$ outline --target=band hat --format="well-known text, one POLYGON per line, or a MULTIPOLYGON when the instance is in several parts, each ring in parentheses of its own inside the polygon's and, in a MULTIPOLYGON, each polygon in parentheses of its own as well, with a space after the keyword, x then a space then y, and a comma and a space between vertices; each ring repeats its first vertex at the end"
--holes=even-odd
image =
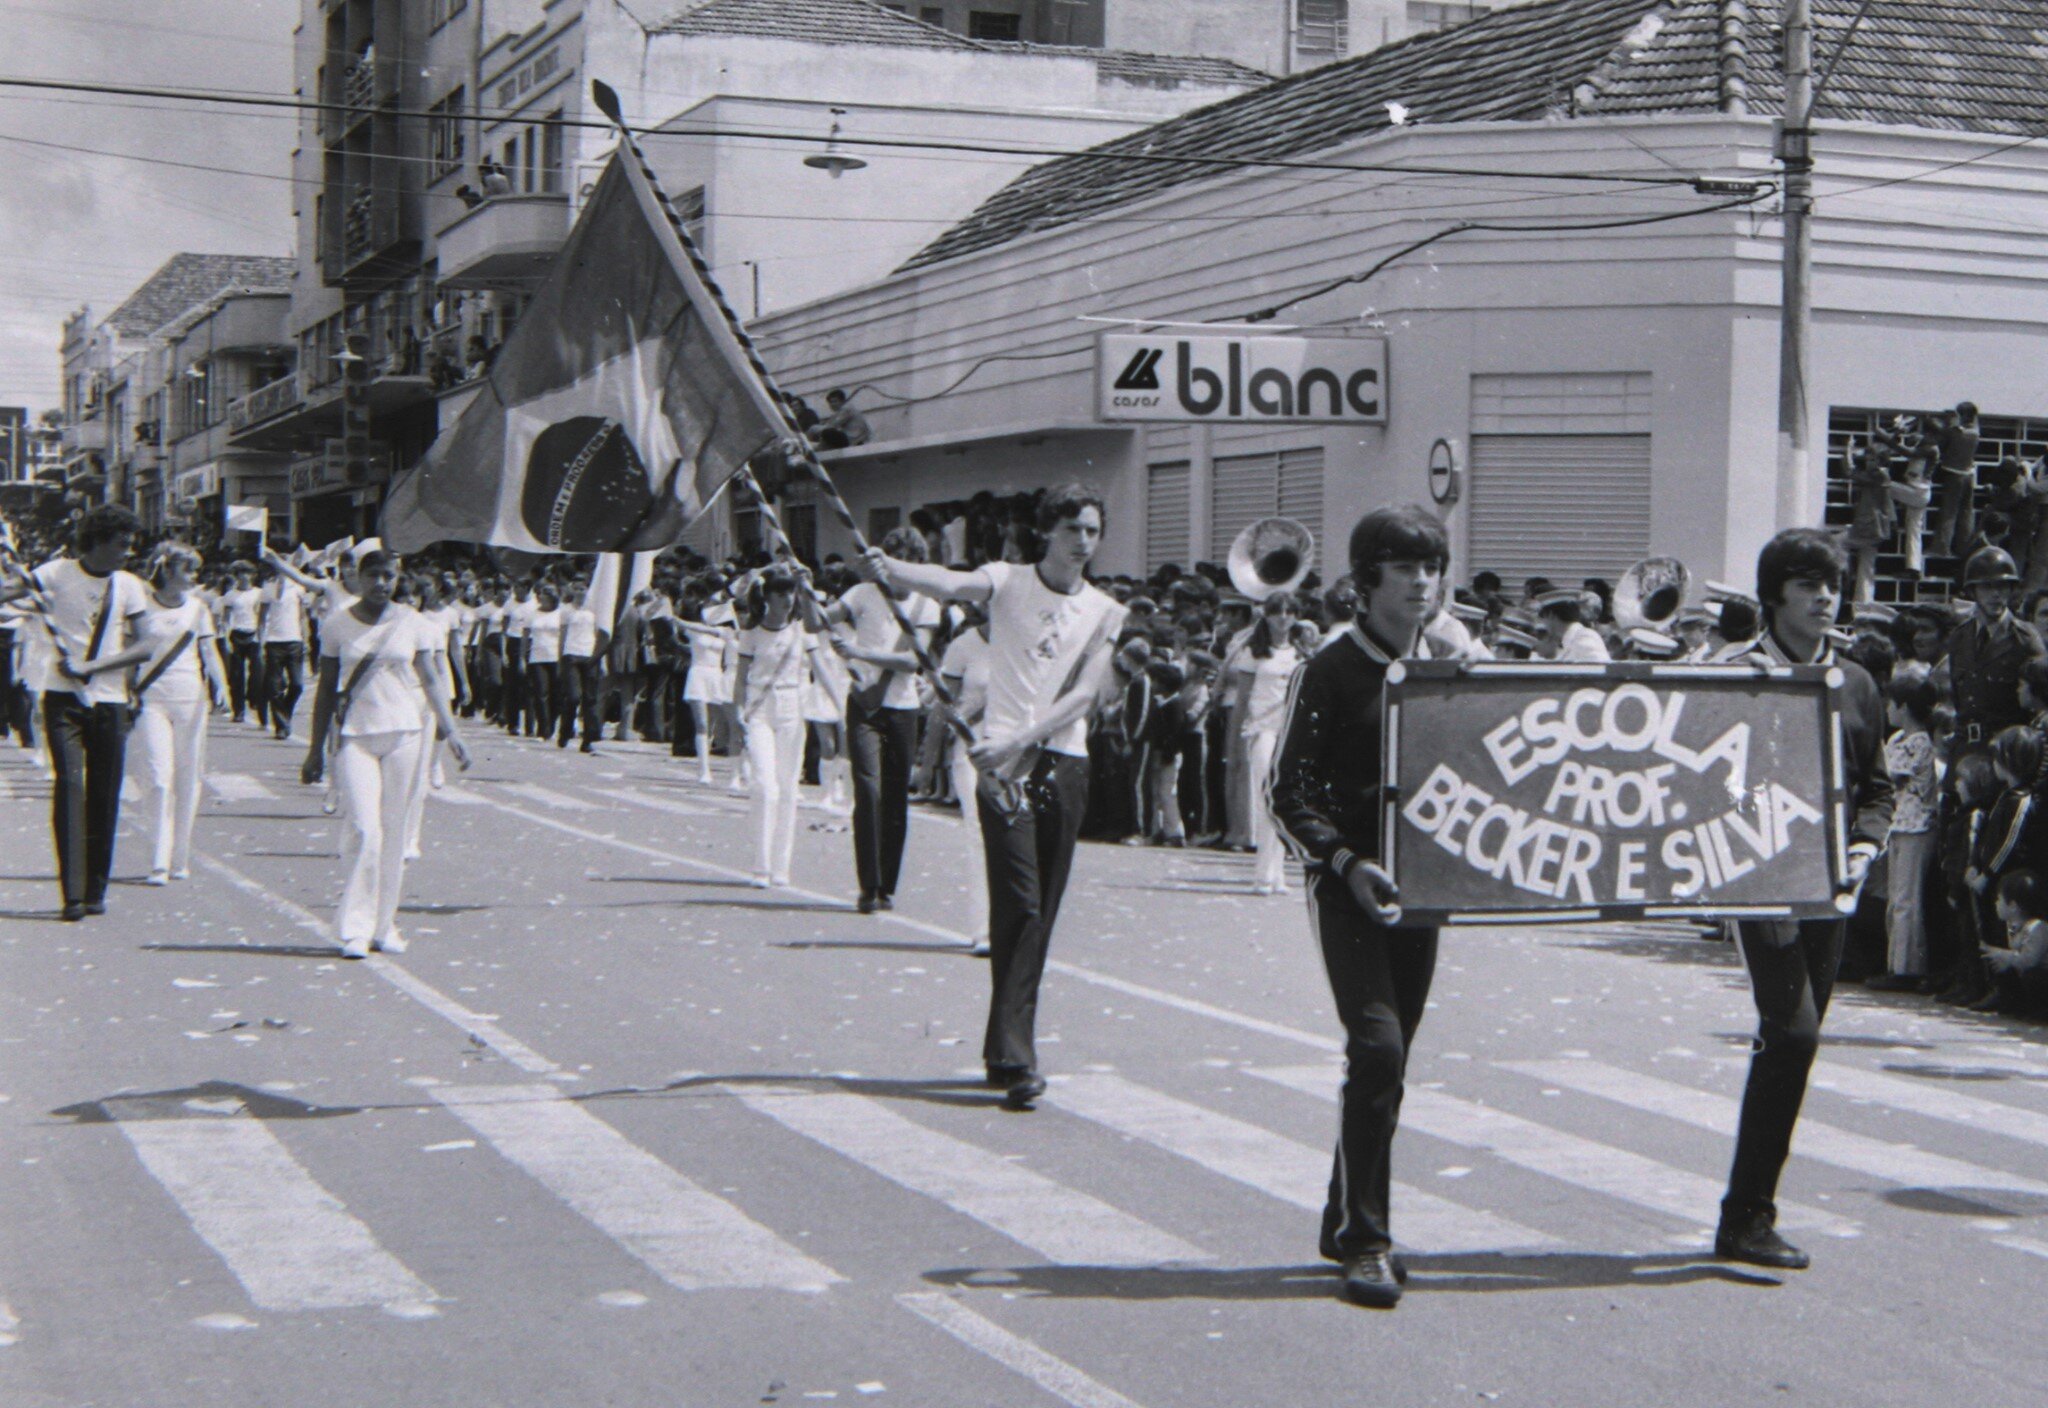
POLYGON ((1680 642, 1668 634, 1646 627, 1633 627, 1626 632, 1626 637, 1641 657, 1653 659, 1666 659, 1675 658, 1681 649, 1680 642))
POLYGON ((1512 607, 1502 613, 1501 620, 1502 627, 1521 630, 1527 632, 1540 632, 1542 627, 1535 614, 1525 607, 1512 607))
POLYGON ((1130 598, 1126 604, 1128 609, 1131 613, 1144 614, 1154 614, 1157 610, 1157 604, 1152 598, 1142 595, 1137 595, 1130 598))
POLYGON ((1853 613, 1853 623, 1857 625, 1867 625, 1888 626, 1899 620, 1898 612, 1880 603, 1867 602, 1857 605, 1853 613))
POLYGON ((1829 627, 1823 633, 1827 640, 1836 646, 1843 648, 1850 648, 1857 644, 1852 634, 1837 627, 1829 627))
POLYGON ((1566 604, 1582 605, 1585 594, 1578 588, 1555 588, 1535 596, 1531 604, 1539 610, 1566 604))
POLYGON ((1704 583, 1704 598, 1708 603, 1719 604, 1742 603, 1760 611, 1762 602, 1756 597, 1723 582, 1709 580, 1704 583))
POLYGON ((1711 628, 1719 623, 1719 613, 1704 606, 1691 606, 1681 611, 1675 619, 1677 625, 1694 625, 1711 628))
POLYGON ((1458 619, 1470 622, 1483 622, 1489 614, 1485 606, 1454 600, 1447 606, 1448 614, 1458 619))
POLYGON ((1503 624, 1496 633, 1495 639, 1497 644, 1513 645, 1533 651, 1539 648, 1542 642, 1537 636, 1515 626, 1503 624))

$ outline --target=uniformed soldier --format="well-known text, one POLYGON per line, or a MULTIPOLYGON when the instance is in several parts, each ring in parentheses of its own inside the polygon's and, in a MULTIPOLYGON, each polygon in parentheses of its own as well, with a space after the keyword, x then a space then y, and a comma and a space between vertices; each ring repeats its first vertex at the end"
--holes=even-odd
POLYGON ((2014 559, 2000 547, 1986 546, 1971 555, 1964 570, 1964 589, 1975 605, 1971 616, 1951 631, 1931 678, 1951 697, 1957 716, 1955 757, 1987 750, 1991 739, 2003 728, 2030 722, 2018 696, 2018 679, 2026 661, 2048 654, 2048 647, 2033 626, 2017 618, 2011 610, 2021 581, 2014 559))

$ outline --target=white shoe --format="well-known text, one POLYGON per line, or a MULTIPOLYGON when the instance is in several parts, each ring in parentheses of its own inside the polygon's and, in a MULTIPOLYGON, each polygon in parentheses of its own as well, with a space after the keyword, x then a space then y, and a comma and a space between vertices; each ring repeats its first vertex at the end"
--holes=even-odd
POLYGON ((363 959, 367 957, 371 949, 370 939, 355 939, 344 943, 341 948, 342 956, 352 959, 363 959))
POLYGON ((438 758, 433 762, 430 778, 430 788, 437 791, 445 789, 446 781, 445 771, 442 762, 438 758))
POLYGON ((422 851, 415 847, 409 847, 403 853, 403 860, 407 862, 417 861, 422 859, 422 851))
POLYGON ((1257 882, 1253 887, 1252 893, 1256 896, 1272 896, 1276 892, 1274 886, 1266 882, 1257 882))
POLYGON ((169 882, 169 873, 161 869, 151 870, 144 883, 152 886, 166 886, 169 882))
POLYGON ((770 888, 772 882, 769 876, 757 874, 750 877, 748 882, 751 887, 764 890, 770 888))
POLYGON ((185 867, 181 867, 173 870, 170 874, 171 880, 182 881, 191 879, 191 872, 189 868, 185 867))
POLYGON ((787 888, 792 884, 790 876, 785 874, 772 877, 771 881, 771 885, 776 888, 787 888))
POLYGON ((396 930, 373 942, 372 947, 380 951, 388 953, 404 953, 407 948, 407 941, 396 930))

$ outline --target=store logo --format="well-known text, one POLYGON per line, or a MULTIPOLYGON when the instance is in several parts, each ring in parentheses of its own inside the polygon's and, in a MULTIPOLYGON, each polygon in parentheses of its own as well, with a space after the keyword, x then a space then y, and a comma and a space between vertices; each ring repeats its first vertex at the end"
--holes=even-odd
POLYGON ((1196 417, 1211 417, 1228 402, 1228 417, 1243 417, 1247 405, 1256 416, 1315 419, 1313 397, 1318 387, 1325 393, 1328 418, 1342 418, 1348 409, 1360 417, 1379 415, 1378 370, 1370 367, 1359 368, 1343 379, 1328 367, 1310 366, 1294 376, 1279 368, 1265 367, 1245 378, 1243 346, 1234 340, 1226 345, 1226 365, 1221 371, 1195 365, 1191 342, 1183 340, 1176 343, 1176 391, 1181 408, 1196 417))
POLYGON ((1139 351, 1114 383, 1114 389, 1155 391, 1161 389, 1156 369, 1164 354, 1162 349, 1148 348, 1139 351))

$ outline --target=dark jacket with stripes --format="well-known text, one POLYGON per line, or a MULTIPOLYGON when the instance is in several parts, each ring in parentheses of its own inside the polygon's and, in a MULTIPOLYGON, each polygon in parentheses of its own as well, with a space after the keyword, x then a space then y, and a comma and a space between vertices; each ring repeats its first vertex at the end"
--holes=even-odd
MULTIPOLYGON (((1355 622, 1299 669, 1292 682, 1285 725, 1272 770, 1271 809, 1279 830, 1306 865, 1320 865, 1341 877, 1355 858, 1380 861, 1382 840, 1382 698, 1386 674, 1394 659, 1355 622)), ((1418 658, 1430 658, 1429 643, 1418 639, 1418 658)))
MULTIPOLYGON (((1812 664, 1840 668, 1845 678, 1841 702, 1850 844, 1863 843, 1881 850, 1887 845, 1894 804, 1894 788, 1885 758, 1886 712, 1883 695, 1869 672, 1829 644, 1812 664)), ((1775 665, 1795 664, 1767 627, 1743 659, 1775 665)))

